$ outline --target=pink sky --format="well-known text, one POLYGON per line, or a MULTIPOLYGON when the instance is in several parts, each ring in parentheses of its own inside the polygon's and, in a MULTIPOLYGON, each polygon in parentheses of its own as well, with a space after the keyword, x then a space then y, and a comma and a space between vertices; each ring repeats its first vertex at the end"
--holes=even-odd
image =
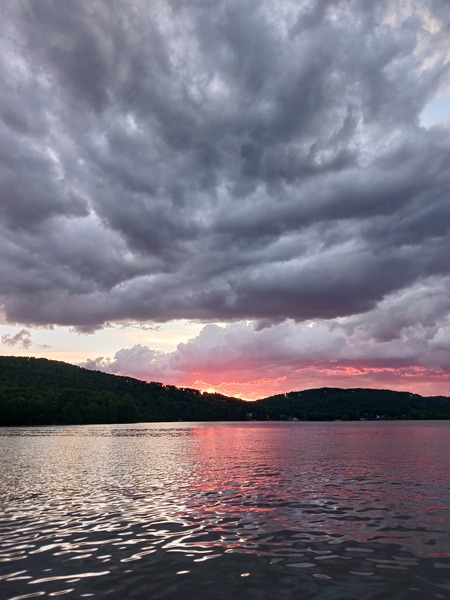
POLYGON ((234 395, 247 399, 255 399, 278 393, 320 387, 357 387, 386 388, 409 391, 425 395, 448 395, 450 387, 450 375, 445 363, 449 353, 438 341, 424 340, 420 344, 416 336, 410 331, 410 339, 394 340, 375 343, 357 331, 350 332, 348 321, 344 324, 322 322, 303 324, 287 322, 258 330, 252 323, 240 322, 222 326, 211 324, 203 326, 197 336, 179 344, 172 352, 156 351, 142 344, 119 350, 113 359, 98 358, 87 362, 86 366, 111 372, 164 383, 217 391, 227 395, 234 395))

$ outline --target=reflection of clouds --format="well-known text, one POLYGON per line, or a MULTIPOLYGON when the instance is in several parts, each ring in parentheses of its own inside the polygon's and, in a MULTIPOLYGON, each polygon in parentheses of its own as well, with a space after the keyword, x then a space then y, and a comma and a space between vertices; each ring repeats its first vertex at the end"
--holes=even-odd
POLYGON ((0 435, 0 447, 5 458, 1 486, 6 509, 0 527, 0 560, 6 559, 11 572, 22 568, 30 579, 2 582, 10 597, 29 594, 31 583, 36 594, 61 592, 56 586, 70 581, 76 592, 86 593, 84 578, 99 597, 108 589, 112 598, 132 597, 137 588, 181 598, 223 589, 225 600, 235 585, 239 598, 254 598, 257 582, 264 581, 264 592, 278 594, 288 575, 295 599, 316 579, 331 580, 333 596, 348 597, 363 580, 376 595, 386 593, 386 581, 403 588, 406 580, 430 598, 439 585, 447 585, 449 518, 448 508, 449 444, 448 423, 371 423, 285 424, 281 423, 213 424, 149 424, 38 428, 25 429, 28 435, 16 436, 11 428, 0 435), (235 583, 240 574, 249 574, 248 597, 235 583), (180 584, 177 580, 180 574, 190 575, 180 584))
MULTIPOLYGON (((431 436, 428 428, 389 425, 382 429, 372 425, 342 426, 338 425, 262 426, 254 424, 249 426, 203 427, 195 430, 195 439, 201 440, 201 448, 205 455, 198 463, 194 478, 190 485, 192 492, 188 507, 195 523, 210 534, 203 539, 186 538, 182 545, 186 552, 192 547, 256 554, 262 556, 285 559, 306 551, 311 543, 322 544, 326 552, 331 552, 339 545, 352 541, 361 544, 399 543, 419 555, 426 555, 429 532, 423 520, 423 512, 430 510, 430 484, 418 482, 412 473, 417 465, 411 465, 411 456, 421 456, 428 451, 427 459, 434 465, 442 451, 436 444, 436 436, 431 436), (421 531, 417 531, 416 521, 421 522, 421 531)), ((437 509, 438 518, 448 522, 444 501, 437 509)), ((425 518, 429 527, 435 527, 438 521, 429 513, 425 518)), ((445 474, 441 473, 436 490, 444 491, 445 474)), ((429 475, 421 461, 419 471, 426 481, 429 475)), ((444 536, 439 536, 439 544, 445 544, 444 536)))

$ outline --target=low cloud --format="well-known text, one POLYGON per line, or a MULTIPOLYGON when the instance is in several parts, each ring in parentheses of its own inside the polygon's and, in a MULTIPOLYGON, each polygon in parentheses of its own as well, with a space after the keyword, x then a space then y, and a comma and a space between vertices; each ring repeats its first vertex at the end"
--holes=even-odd
POLYGON ((28 349, 32 346, 31 333, 30 331, 23 329, 14 335, 8 334, 2 335, 1 339, 1 343, 6 346, 11 347, 16 347, 24 349, 28 349))
POLYGON ((46 348, 50 348, 50 346, 46 345, 37 344, 32 341, 31 334, 30 330, 22 329, 18 333, 14 334, 6 334, 1 336, 1 344, 8 347, 12 348, 16 348, 24 350, 27 350, 33 347, 46 348))
MULTIPOLYGON (((357 319, 349 318, 333 321, 312 321, 301 324, 290 321, 262 329, 249 322, 238 322, 224 326, 206 325, 197 336, 187 343, 179 344, 176 350, 170 353, 156 352, 142 345, 120 350, 112 359, 101 358, 83 363, 85 367, 98 369, 117 374, 132 375, 138 378, 183 386, 192 386, 204 389, 211 387, 223 392, 253 399, 269 394, 324 385, 347 387, 389 387, 397 389, 410 389, 427 394, 446 393, 450 380, 450 338, 442 332, 450 332, 450 320, 442 315, 441 307, 434 307, 441 320, 428 324, 430 310, 424 312, 422 322, 412 322, 399 310, 400 298, 393 299, 392 322, 397 314, 397 336, 384 339, 377 328, 366 327, 357 319)), ((411 298, 404 298, 405 306, 411 298)))

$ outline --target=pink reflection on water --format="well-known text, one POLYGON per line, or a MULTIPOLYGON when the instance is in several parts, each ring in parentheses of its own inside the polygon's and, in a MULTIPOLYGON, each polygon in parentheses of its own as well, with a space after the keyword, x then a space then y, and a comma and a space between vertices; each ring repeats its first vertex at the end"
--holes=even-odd
POLYGON ((440 487, 450 480, 448 464, 438 474, 436 465, 441 465, 444 458, 439 440, 444 432, 437 427, 433 434, 428 426, 394 423, 381 428, 375 423, 337 424, 255 424, 249 426, 230 425, 197 428, 193 434, 202 453, 201 457, 191 456, 196 463, 195 476, 190 485, 192 493, 188 506, 189 512, 198 518, 207 520, 209 529, 221 534, 228 549, 247 548, 262 536, 284 530, 291 536, 309 536, 315 540, 354 540, 360 542, 403 542, 423 550, 430 538, 429 529, 435 529, 441 524, 448 528, 448 494, 440 487), (236 539, 226 539, 231 530, 241 535, 236 539), (423 468, 417 478, 417 465, 423 468), (422 529, 417 532, 417 522, 422 529))

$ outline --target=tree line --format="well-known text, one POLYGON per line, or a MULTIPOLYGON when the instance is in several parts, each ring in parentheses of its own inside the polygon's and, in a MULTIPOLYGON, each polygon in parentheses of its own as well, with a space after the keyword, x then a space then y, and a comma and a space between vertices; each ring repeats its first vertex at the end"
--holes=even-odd
POLYGON ((384 390, 324 388, 278 395, 253 402, 249 402, 216 394, 206 394, 194 389, 177 387, 155 382, 148 383, 136 379, 93 371, 65 363, 44 359, 13 357, 0 357, 0 426, 58 425, 147 422, 188 421, 294 420, 313 420, 408 419, 450 419, 450 398, 440 396, 427 398, 414 394, 384 390))

